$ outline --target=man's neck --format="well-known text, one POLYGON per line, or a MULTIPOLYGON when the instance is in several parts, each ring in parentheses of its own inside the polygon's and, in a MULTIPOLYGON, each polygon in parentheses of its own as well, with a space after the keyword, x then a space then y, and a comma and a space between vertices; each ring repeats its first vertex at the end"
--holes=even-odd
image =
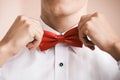
POLYGON ((59 32, 64 32, 70 29, 74 26, 78 24, 80 20, 81 16, 86 14, 86 9, 82 9, 84 10, 81 10, 73 14, 62 16, 58 16, 46 13, 43 11, 42 10, 41 17, 42 19, 47 25, 56 30, 59 32))

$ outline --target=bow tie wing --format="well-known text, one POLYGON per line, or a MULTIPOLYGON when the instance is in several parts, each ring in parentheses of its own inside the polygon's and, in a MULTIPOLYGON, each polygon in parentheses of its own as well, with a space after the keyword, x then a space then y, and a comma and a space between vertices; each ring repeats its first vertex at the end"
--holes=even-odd
POLYGON ((40 47, 41 51, 48 49, 54 46, 55 44, 56 46, 57 35, 53 33, 48 31, 44 31, 44 33, 43 38, 39 47, 40 47))
POLYGON ((67 43, 70 45, 78 47, 82 47, 82 43, 79 38, 78 34, 78 30, 77 27, 74 28, 65 33, 64 36, 66 38, 65 41, 67 43))

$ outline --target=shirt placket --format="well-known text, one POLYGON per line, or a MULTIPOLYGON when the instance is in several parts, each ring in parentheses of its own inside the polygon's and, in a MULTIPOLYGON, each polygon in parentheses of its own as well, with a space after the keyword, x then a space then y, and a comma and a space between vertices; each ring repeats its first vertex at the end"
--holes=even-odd
POLYGON ((55 80, 66 80, 67 76, 66 69, 67 71, 67 46, 66 48, 64 43, 60 43, 56 45, 55 48, 55 80))

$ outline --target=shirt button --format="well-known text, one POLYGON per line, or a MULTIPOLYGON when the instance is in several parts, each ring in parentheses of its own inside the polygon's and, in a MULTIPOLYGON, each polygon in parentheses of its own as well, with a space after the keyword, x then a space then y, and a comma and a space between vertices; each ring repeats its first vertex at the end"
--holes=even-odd
POLYGON ((59 66, 62 67, 63 65, 63 63, 60 63, 59 66))

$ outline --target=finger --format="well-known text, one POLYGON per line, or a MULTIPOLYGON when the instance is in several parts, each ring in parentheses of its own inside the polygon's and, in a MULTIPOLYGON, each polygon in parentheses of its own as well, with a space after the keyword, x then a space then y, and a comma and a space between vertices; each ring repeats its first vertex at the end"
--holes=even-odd
POLYGON ((94 43, 89 39, 87 35, 88 33, 89 32, 84 30, 86 29, 84 28, 80 30, 79 33, 79 37, 80 39, 86 47, 88 47, 93 50, 94 48, 94 43))
POLYGON ((93 42, 88 39, 87 37, 83 37, 82 40, 82 41, 84 45, 92 50, 96 49, 95 48, 94 46, 95 46, 93 42))
POLYGON ((32 42, 30 43, 26 46, 30 51, 34 49, 35 49, 35 48, 32 42))
POLYGON ((94 50, 95 48, 95 46, 87 46, 89 49, 94 50))
POLYGON ((94 46, 94 43, 93 42, 89 40, 87 36, 83 37, 81 37, 81 39, 85 46, 94 46))
POLYGON ((42 35, 38 33, 40 32, 36 32, 35 36, 33 41, 27 44, 27 48, 30 50, 32 50, 39 46, 41 41, 42 36, 40 36, 42 35))
POLYGON ((90 19, 92 15, 93 14, 90 14, 82 16, 80 21, 79 25, 80 29, 89 19, 90 21, 90 19))
POLYGON ((97 16, 98 13, 96 11, 95 13, 82 16, 80 20, 80 22, 78 26, 79 29, 81 29, 84 24, 88 21, 92 19, 90 18, 97 16))
POLYGON ((33 50, 37 47, 39 46, 37 45, 41 44, 37 41, 34 41, 30 43, 27 45, 27 47, 29 50, 33 50))
POLYGON ((30 50, 32 50, 39 46, 40 42, 35 40, 29 43, 28 44, 26 47, 30 50))

